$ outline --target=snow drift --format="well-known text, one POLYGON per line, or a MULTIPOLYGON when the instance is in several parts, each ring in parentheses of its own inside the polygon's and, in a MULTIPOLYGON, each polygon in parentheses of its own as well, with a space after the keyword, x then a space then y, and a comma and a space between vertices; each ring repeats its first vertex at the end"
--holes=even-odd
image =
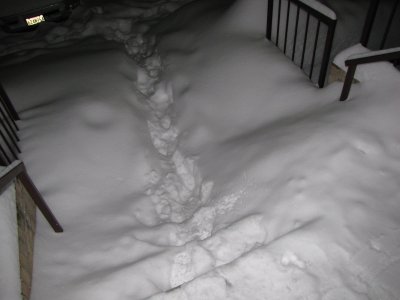
POLYGON ((264 39, 265 3, 259 0, 233 2, 199 1, 166 9, 173 3, 161 1, 151 8, 123 2, 115 6, 106 4, 88 8, 76 16, 77 23, 51 28, 34 39, 15 44, 10 37, 6 49, 8 60, 2 68, 2 80, 21 113, 23 155, 32 177, 66 229, 64 234, 56 235, 39 219, 32 299, 281 299, 396 299, 399 292, 397 282, 400 268, 399 211, 400 137, 398 131, 398 73, 388 63, 362 67, 366 74, 379 69, 379 76, 369 77, 352 90, 351 102, 339 104, 340 84, 333 84, 320 91, 280 52, 264 39))

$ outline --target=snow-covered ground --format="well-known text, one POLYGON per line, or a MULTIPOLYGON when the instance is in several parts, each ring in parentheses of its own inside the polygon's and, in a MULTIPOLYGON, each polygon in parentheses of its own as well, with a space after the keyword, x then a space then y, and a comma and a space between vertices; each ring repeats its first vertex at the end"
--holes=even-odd
MULTIPOLYGON (((65 229, 63 234, 54 234, 43 218, 38 216, 32 300, 205 299, 398 299, 400 271, 400 187, 399 74, 390 64, 382 63, 358 67, 362 84, 353 86, 349 103, 338 103, 341 85, 336 82, 319 91, 276 47, 264 40, 265 2, 260 0, 216 1, 202 0, 187 4, 180 1, 117 1, 82 8, 64 25, 44 27, 35 33, 3 38, 0 78, 21 115, 21 135, 24 160, 32 177, 65 229)), ((356 47, 341 56, 338 61, 361 49, 356 47)))

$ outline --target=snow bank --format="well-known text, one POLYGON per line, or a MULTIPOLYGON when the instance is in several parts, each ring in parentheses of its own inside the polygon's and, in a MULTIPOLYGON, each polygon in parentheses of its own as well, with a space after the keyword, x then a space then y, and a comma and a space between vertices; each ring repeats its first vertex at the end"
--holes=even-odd
MULTIPOLYGON (((9 55, 20 64, 7 64, 2 69, 2 79, 22 116, 21 131, 23 154, 30 173, 65 229, 62 235, 54 235, 39 215, 32 300, 129 299, 296 299, 398 299, 400 209, 398 188, 400 184, 398 75, 385 64, 379 74, 352 88, 352 102, 338 103, 341 84, 333 84, 320 91, 278 49, 263 39, 265 2, 260 0, 239 0, 230 5, 198 0, 166 17, 161 8, 168 3, 161 0, 157 9, 130 10, 128 4, 99 6, 91 9, 78 25, 50 29, 39 56, 19 57, 8 47, 9 55), (159 21, 164 29, 151 25, 159 21)), ((38 44, 26 41, 16 46, 27 51, 38 44)), ((375 66, 369 66, 365 74, 375 73, 375 66)))
POLYGON ((170 34, 163 38, 159 47, 168 54, 167 59, 175 93, 184 106, 185 112, 179 114, 178 124, 182 132, 188 132, 185 145, 198 150, 203 138, 209 143, 211 138, 222 140, 234 135, 238 135, 261 125, 278 120, 284 116, 303 111, 308 107, 325 103, 315 97, 316 91, 300 69, 293 65, 284 54, 264 38, 265 22, 264 1, 252 0, 254 1, 239 1, 211 28, 203 25, 201 34, 194 33, 182 35, 182 33, 170 34), (250 14, 256 25, 247 27, 245 21, 250 14), (192 51, 185 56, 189 42, 192 51), (283 91, 281 85, 289 83, 283 91), (200 123, 196 124, 197 119, 200 123))
MULTIPOLYGON (((397 277, 399 266, 396 262, 399 256, 397 235, 400 229, 394 212, 399 210, 397 185, 399 136, 396 132, 396 112, 399 108, 396 93, 399 76, 389 69, 385 70, 391 72, 391 81, 370 81, 367 87, 355 89, 354 98, 360 101, 344 106, 334 104, 289 117, 273 123, 264 125, 248 132, 225 139, 209 135, 200 142, 208 144, 207 151, 201 152, 199 161, 205 174, 220 190, 241 191, 232 211, 218 219, 215 228, 221 222, 230 224, 212 236, 221 242, 216 244, 214 258, 222 257, 222 264, 214 263, 218 267, 203 276, 195 277, 191 267, 206 259, 197 260, 187 252, 187 256, 192 258, 186 260, 187 283, 167 293, 158 295, 154 299, 250 299, 276 298, 293 299, 306 296, 312 299, 364 299, 367 295, 372 298, 396 299, 397 288, 393 278, 397 277), (256 212, 261 214, 254 226, 237 226, 231 219, 246 219, 256 212), (230 256, 238 240, 244 241, 237 254, 230 256), (227 237, 240 232, 240 239, 227 237), (217 238, 224 232, 229 232, 226 238, 217 238), (247 237, 252 235, 251 243, 246 246, 247 237), (215 293, 211 295, 207 285, 211 285, 215 293), (385 256, 383 247, 392 254, 385 256)), ((236 109, 229 106, 230 99, 221 97, 214 101, 225 102, 225 110, 236 109)), ((182 115, 189 113, 193 120, 197 117, 189 111, 190 106, 182 115)), ((220 196, 214 193, 211 198, 210 204, 220 196)), ((231 126, 239 126, 239 122, 232 121, 231 126)), ((207 239, 198 246, 205 247, 207 239)), ((187 93, 190 100, 190 89, 187 93)))
MULTIPOLYGON (((390 80, 390 81, 398 76, 398 72, 393 66, 390 62, 384 62, 380 62, 372 63, 365 65, 359 65, 356 70, 355 77, 357 80, 361 81, 375 80, 382 81, 386 79, 390 80)), ((339 53, 334 59, 334 63, 344 70, 347 70, 347 66, 345 66, 345 62, 347 59, 364 56, 368 56, 372 51, 366 48, 360 44, 357 44, 339 53)), ((382 50, 385 52, 388 50, 382 50)))
POLYGON ((248 1, 235 1, 232 7, 224 14, 223 18, 219 21, 226 32, 227 31, 241 32, 244 34, 257 35, 261 37, 265 35, 266 22, 267 6, 267 2, 258 0, 250 0, 248 1))
MULTIPOLYGON (((238 196, 231 208, 214 221, 215 231, 209 239, 216 238, 223 232, 241 233, 243 244, 237 254, 230 256, 228 249, 235 249, 233 240, 222 238, 211 259, 195 259, 187 249, 181 273, 186 275, 186 283, 179 288, 154 297, 156 299, 248 299, 309 297, 313 299, 362 299, 367 295, 372 298, 396 299, 397 288, 388 274, 398 272, 398 265, 389 266, 392 259, 384 260, 379 252, 369 251, 374 241, 395 236, 399 226, 389 215, 400 206, 390 195, 383 200, 380 195, 397 194, 397 188, 375 172, 379 169, 396 181, 397 167, 392 168, 385 161, 397 161, 398 134, 392 144, 396 116, 394 111, 398 110, 395 91, 399 77, 390 66, 383 64, 378 72, 386 81, 370 75, 368 85, 354 88, 354 97, 360 102, 344 106, 334 102, 339 97, 341 85, 335 84, 320 92, 303 81, 303 75, 291 66, 283 55, 262 40, 259 30, 243 31, 241 27, 230 27, 223 18, 215 27, 202 29, 202 34, 185 35, 171 34, 162 41, 161 48, 167 54, 168 68, 180 105, 177 125, 185 133, 180 144, 189 152, 198 153, 202 173, 218 187, 211 195, 208 207, 212 207, 227 193, 238 196), (235 225, 237 221, 252 217, 255 212, 260 214, 257 226, 246 229, 235 225), (204 275, 196 271, 201 260, 215 267, 204 275), (191 41, 192 51, 188 53, 177 47, 177 40, 181 41, 182 48, 186 47, 185 38, 191 41), (381 271, 373 272, 368 260, 375 261, 381 271), (204 287, 211 282, 215 296, 204 287), (387 210, 381 207, 381 201, 385 201, 387 210), (247 236, 253 241, 246 246, 247 236), (259 232, 253 240, 250 236, 259 232), (386 109, 381 108, 382 100, 386 109), (377 220, 370 224, 367 220, 377 220)), ((235 7, 248 4, 243 1, 237 3, 227 14, 228 20, 235 7)), ((391 253, 397 252, 397 241, 388 247, 391 253)), ((197 244, 200 253, 207 243, 207 239, 197 244)), ((364 72, 374 74, 374 66, 364 72)))
POLYGON ((19 263, 18 236, 17 217, 15 195, 15 189, 14 185, 11 185, 3 191, 0 197, 0 243, 1 247, 0 256, 0 299, 7 299, 14 300, 21 299, 21 289, 20 284, 19 263))

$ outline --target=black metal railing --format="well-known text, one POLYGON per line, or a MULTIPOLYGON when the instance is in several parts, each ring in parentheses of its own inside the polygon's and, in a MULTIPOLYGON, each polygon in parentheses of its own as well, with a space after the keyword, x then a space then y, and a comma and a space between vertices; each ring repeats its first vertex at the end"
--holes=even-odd
POLYGON ((63 232, 63 229, 49 208, 28 174, 25 166, 23 162, 18 160, 18 154, 21 152, 18 143, 19 139, 17 134, 19 129, 16 121, 20 119, 14 107, 2 85, 0 83, 0 165, 7 167, 1 171, 0 182, 0 194, 13 180, 19 180, 22 184, 38 208, 52 227, 55 232, 63 232))
POLYGON ((266 38, 271 41, 279 48, 297 65, 307 74, 311 81, 315 82, 319 87, 323 87, 325 83, 330 59, 331 51, 336 24, 336 18, 323 13, 299 0, 268 0, 267 23, 266 38))
POLYGON ((38 208, 51 226, 55 232, 64 232, 62 227, 49 208, 40 193, 37 189, 27 172, 24 163, 21 161, 16 160, 6 167, 4 171, 3 169, 0 174, 0 194, 8 187, 10 183, 16 179, 20 181, 38 208))
POLYGON ((363 29, 361 40, 362 45, 373 50, 378 50, 396 47, 400 46, 400 0, 370 0, 370 3, 363 29))
POLYGON ((395 61, 400 59, 400 47, 396 48, 369 52, 368 53, 355 55, 346 60, 345 64, 348 68, 342 91, 340 98, 340 101, 344 101, 348 98, 351 87, 354 77, 357 66, 360 64, 372 63, 382 61, 395 61))
POLYGON ((0 164, 4 166, 8 165, 15 160, 17 160, 20 152, 21 152, 18 143, 19 139, 18 134, 19 129, 17 123, 16 125, 16 120, 19 120, 19 117, 9 98, 2 85, 0 83, 0 164))

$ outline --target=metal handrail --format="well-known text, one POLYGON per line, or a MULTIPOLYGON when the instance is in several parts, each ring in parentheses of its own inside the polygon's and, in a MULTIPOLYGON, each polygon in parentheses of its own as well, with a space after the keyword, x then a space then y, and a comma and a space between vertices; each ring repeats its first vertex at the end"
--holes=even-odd
MULTIPOLYGON (((321 61, 321 66, 318 78, 317 85, 321 88, 325 85, 326 77, 328 69, 336 24, 336 19, 333 19, 326 15, 311 7, 305 3, 299 0, 287 0, 288 2, 286 14, 286 22, 283 34, 284 34, 284 42, 283 51, 285 55, 289 55, 292 61, 295 62, 296 46, 298 38, 299 18, 299 14, 300 10, 306 12, 306 25, 301 56, 300 68, 304 70, 304 71, 312 81, 316 54, 321 27, 321 23, 326 24, 327 30, 323 53, 321 61), (314 40, 314 44, 311 51, 312 55, 310 70, 308 72, 303 68, 304 64, 304 60, 308 38, 308 34, 310 23, 310 16, 314 17, 317 21, 317 28, 314 40), (287 45, 290 10, 292 4, 296 7, 296 13, 294 33, 294 41, 292 53, 287 53, 287 45)), ((274 0, 268 0, 266 38, 272 42, 272 31, 274 15, 274 0)), ((279 40, 282 5, 282 0, 278 0, 276 32, 276 39, 274 43, 279 49, 279 40)))
POLYGON ((16 120, 20 120, 19 116, 3 87, 0 82, 0 165, 7 166, 0 174, 0 194, 13 180, 17 179, 21 182, 32 199, 44 216, 55 232, 63 232, 63 229, 49 208, 28 174, 25 166, 23 162, 18 160, 18 153, 21 153, 18 143, 19 139, 17 133, 19 129, 16 123, 16 120))
POLYGON ((38 190, 31 179, 27 172, 26 168, 23 162, 16 160, 3 170, 0 175, 0 193, 2 193, 5 189, 13 180, 18 179, 23 185, 28 193, 31 197, 35 204, 41 212, 53 229, 57 233, 63 232, 63 228, 53 214, 38 190))
POLYGON ((373 63, 376 62, 387 61, 400 60, 400 47, 390 49, 374 51, 363 54, 354 55, 345 61, 345 64, 348 68, 343 86, 342 91, 340 98, 340 101, 344 101, 348 98, 351 87, 354 77, 356 69, 359 64, 373 63))

